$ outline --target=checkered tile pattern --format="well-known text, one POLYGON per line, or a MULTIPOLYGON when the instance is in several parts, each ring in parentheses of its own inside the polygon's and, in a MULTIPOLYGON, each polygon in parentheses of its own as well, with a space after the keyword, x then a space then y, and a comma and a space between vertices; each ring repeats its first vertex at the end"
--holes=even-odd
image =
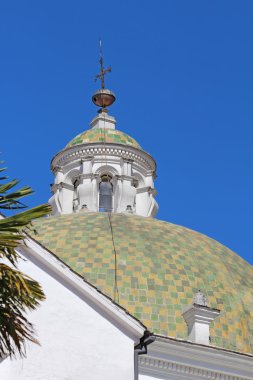
POLYGON ((96 128, 98 129, 91 129, 83 132, 77 136, 72 140, 68 143, 67 147, 69 147, 80 144, 86 143, 101 142, 114 143, 118 143, 126 145, 128 145, 141 149, 140 145, 131 137, 125 133, 122 132, 118 130, 108 129, 102 129, 96 128))
MULTIPOLYGON (((187 339, 187 328, 181 313, 192 302, 193 296, 199 288, 207 295, 210 306, 221 310, 221 314, 211 326, 211 344, 217 346, 241 352, 253 353, 253 267, 227 248, 208 237, 183 227, 154 219, 122 214, 112 214, 111 219, 117 257, 117 278, 120 304, 150 329, 154 333, 177 338, 187 339)), ((80 213, 46 218, 35 221, 34 226, 37 231, 36 239, 55 254, 75 271, 110 297, 114 298, 115 272, 115 261, 108 213, 80 213)))

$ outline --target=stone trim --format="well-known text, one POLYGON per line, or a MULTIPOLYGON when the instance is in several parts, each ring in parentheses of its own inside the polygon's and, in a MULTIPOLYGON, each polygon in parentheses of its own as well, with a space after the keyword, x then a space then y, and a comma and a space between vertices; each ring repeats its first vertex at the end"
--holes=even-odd
POLYGON ((142 193, 149 192, 150 188, 149 186, 145 186, 147 187, 138 188, 136 191, 137 194, 142 193))
POLYGON ((85 162, 86 161, 90 161, 95 157, 91 155, 90 156, 86 156, 81 159, 81 163, 85 162))
POLYGON ((115 177, 120 180, 125 180, 132 181, 136 179, 132 176, 124 175, 116 175, 115 177))
POLYGON ((149 186, 145 187, 139 188, 138 187, 136 191, 137 193, 138 194, 146 192, 155 196, 157 193, 157 191, 153 188, 152 188, 149 186))
POLYGON ((150 186, 149 193, 149 194, 153 194, 151 195, 156 196, 157 194, 157 192, 155 188, 151 188, 150 186))
POLYGON ((63 182, 58 183, 60 184, 56 184, 52 185, 51 190, 53 192, 54 192, 58 189, 66 188, 64 189, 66 189, 74 191, 72 190, 74 190, 74 186, 63 182))
POLYGON ((79 177, 81 179, 95 179, 99 177, 99 174, 90 173, 88 174, 80 174, 79 177))
POLYGON ((194 366, 188 365, 183 364, 158 358, 153 358, 146 356, 139 356, 139 368, 142 374, 158 376, 162 376, 163 379, 170 379, 169 375, 178 375, 179 379, 202 379, 225 380, 247 380, 251 378, 248 378, 227 374, 216 371, 194 366))
POLYGON ((145 375, 162 379, 193 380, 197 379, 232 380, 253 380, 253 356, 237 353, 213 346, 198 344, 166 337, 158 336, 154 335, 156 340, 148 347, 148 354, 139 357, 139 373, 145 375))
POLYGON ((109 172, 113 177, 118 175, 118 171, 111 165, 109 164, 113 164, 111 161, 110 163, 108 159, 107 162, 101 163, 100 164, 101 166, 96 170, 95 175, 97 175, 99 177, 105 173, 107 173, 109 172))
POLYGON ((61 172, 62 173, 63 172, 63 168, 61 166, 57 166, 57 165, 53 168, 53 172, 54 176, 57 172, 61 172))
POLYGON ((148 170, 152 172, 156 171, 156 164, 153 158, 147 153, 136 148, 127 146, 122 144, 115 144, 107 143, 103 144, 97 143, 93 143, 89 144, 81 144, 74 147, 67 148, 60 152, 52 159, 51 164, 51 168, 53 172, 55 166, 63 166, 69 163, 74 160, 83 159, 87 157, 87 156, 106 155, 121 157, 125 160, 129 160, 136 161, 144 166, 148 170))
POLYGON ((134 161, 134 159, 127 158, 123 158, 123 161, 126 163, 133 163, 134 161))

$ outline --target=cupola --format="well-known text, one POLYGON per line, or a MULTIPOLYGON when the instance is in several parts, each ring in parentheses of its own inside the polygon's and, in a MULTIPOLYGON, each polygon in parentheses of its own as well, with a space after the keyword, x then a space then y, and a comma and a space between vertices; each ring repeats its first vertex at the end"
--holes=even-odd
POLYGON ((133 214, 148 217, 154 217, 159 209, 155 199, 156 191, 154 187, 154 181, 156 177, 156 164, 153 158, 130 136, 116 129, 116 121, 114 117, 108 114, 108 109, 114 102, 116 98, 113 92, 105 88, 104 75, 112 69, 104 69, 101 51, 100 53, 100 72, 95 78, 101 80, 101 89, 95 92, 92 98, 93 103, 100 107, 97 116, 90 122, 90 129, 81 133, 70 141, 65 148, 52 159, 51 168, 55 178, 51 190, 53 194, 49 201, 52 207, 52 215, 85 212, 107 212, 133 214))

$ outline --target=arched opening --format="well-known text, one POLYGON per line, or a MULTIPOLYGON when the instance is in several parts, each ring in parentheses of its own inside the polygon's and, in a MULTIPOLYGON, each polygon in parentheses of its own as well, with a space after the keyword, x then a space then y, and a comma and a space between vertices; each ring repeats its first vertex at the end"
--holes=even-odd
POLYGON ((77 212, 79 204, 79 201, 77 192, 77 188, 79 184, 79 180, 77 179, 76 178, 73 182, 74 189, 73 196, 73 212, 77 212))
POLYGON ((111 182, 112 178, 108 175, 104 175, 102 176, 101 177, 101 181, 99 185, 99 212, 111 212, 112 210, 112 204, 113 190, 113 186, 111 182))

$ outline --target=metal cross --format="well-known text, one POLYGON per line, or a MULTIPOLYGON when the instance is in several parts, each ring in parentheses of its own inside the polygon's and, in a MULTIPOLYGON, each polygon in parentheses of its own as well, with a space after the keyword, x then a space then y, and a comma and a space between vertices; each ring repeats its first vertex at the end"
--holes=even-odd
POLYGON ((102 47, 102 42, 100 38, 99 42, 100 48, 100 57, 99 61, 100 65, 100 71, 98 75, 96 75, 95 80, 96 82, 98 78, 99 79, 101 80, 101 86, 103 90, 105 87, 105 83, 104 78, 106 73, 111 72, 111 67, 108 67, 106 70, 103 65, 102 47))

